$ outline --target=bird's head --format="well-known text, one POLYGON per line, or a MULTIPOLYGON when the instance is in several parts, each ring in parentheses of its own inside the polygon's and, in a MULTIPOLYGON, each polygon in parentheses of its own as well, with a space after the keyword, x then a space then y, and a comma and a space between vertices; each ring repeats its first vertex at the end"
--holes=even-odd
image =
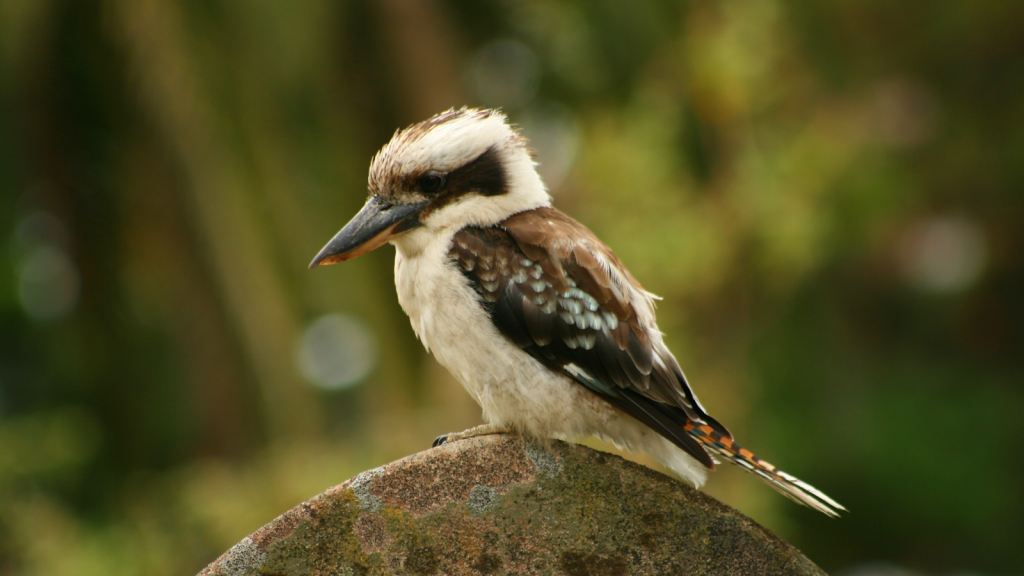
POLYGON ((438 235, 468 226, 491 226, 519 212, 550 204, 550 198, 537 172, 525 140, 498 110, 464 109, 450 110, 400 131, 374 156, 369 173, 369 198, 363 208, 316 256, 309 267, 342 262, 367 253, 388 242, 393 242, 403 251, 414 252, 438 235))

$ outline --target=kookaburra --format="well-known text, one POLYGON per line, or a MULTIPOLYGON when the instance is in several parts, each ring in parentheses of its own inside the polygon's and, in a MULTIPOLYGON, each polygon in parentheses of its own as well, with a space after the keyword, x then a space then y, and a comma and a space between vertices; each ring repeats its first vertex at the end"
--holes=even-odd
POLYGON ((460 382, 481 407, 486 425, 446 437, 448 441, 494 432, 514 432, 537 439, 595 436, 626 450, 645 452, 699 488, 717 457, 739 465, 794 500, 832 516, 844 508, 817 489, 769 464, 733 441, 731 433, 704 410, 664 341, 655 320, 653 295, 643 289, 612 251, 584 226, 551 206, 551 200, 525 140, 498 110, 462 109, 445 112, 400 131, 373 158, 369 173, 369 198, 363 208, 317 255, 309 267, 350 260, 391 242, 396 248, 395 279, 399 301, 421 342, 460 382))

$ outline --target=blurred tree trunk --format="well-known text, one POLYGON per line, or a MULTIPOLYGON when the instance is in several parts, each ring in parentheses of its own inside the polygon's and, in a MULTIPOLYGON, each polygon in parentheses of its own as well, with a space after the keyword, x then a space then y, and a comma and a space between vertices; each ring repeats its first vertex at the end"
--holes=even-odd
POLYGON ((251 194, 246 189, 240 163, 227 144, 196 64, 188 55, 186 38, 177 4, 160 0, 118 0, 111 3, 114 24, 129 54, 130 73, 138 83, 143 108, 150 113, 157 129, 177 155, 186 176, 195 229, 207 248, 208 264, 221 291, 221 296, 252 366, 262 392, 263 407, 271 439, 303 438, 314 434, 322 427, 311 389, 302 382, 291 360, 299 321, 287 293, 273 266, 274 259, 251 194))
POLYGON ((418 121, 449 108, 467 104, 462 84, 458 35, 443 5, 435 0, 382 0, 375 3, 382 26, 382 34, 386 41, 400 93, 405 97, 401 104, 409 123, 418 121))

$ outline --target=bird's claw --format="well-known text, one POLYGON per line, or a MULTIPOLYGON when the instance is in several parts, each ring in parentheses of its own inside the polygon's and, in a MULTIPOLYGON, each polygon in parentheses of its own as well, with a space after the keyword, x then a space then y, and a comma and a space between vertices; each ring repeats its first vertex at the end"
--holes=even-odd
POLYGON ((453 432, 439 436, 433 441, 433 447, 437 447, 449 443, 485 435, 509 433, 513 431, 503 426, 491 424, 485 424, 460 432, 453 432))

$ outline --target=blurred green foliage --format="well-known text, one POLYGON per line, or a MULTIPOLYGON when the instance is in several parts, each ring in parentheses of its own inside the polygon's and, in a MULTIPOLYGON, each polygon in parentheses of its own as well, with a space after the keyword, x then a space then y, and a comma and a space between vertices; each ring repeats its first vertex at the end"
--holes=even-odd
POLYGON ((852 511, 836 522, 798 508, 738 471, 717 471, 707 490, 776 530, 830 572, 880 562, 933 573, 1024 571, 1024 417, 1024 201, 1024 3, 734 0, 708 2, 528 0, 347 1, 4 0, 0 16, 0 575, 190 574, 281 511, 360 471, 428 447, 434 435, 475 424, 479 413, 455 382, 420 350, 393 295, 390 248, 341 266, 307 272, 305 264, 363 202, 367 161, 393 130, 454 105, 502 105, 533 139, 558 206, 585 222, 612 246, 647 288, 661 295, 660 325, 706 405, 751 449, 830 493, 852 511), (327 391, 308 384, 295 360, 302 332, 316 319, 336 310, 360 319, 375 332, 377 367, 358 386, 327 391))

